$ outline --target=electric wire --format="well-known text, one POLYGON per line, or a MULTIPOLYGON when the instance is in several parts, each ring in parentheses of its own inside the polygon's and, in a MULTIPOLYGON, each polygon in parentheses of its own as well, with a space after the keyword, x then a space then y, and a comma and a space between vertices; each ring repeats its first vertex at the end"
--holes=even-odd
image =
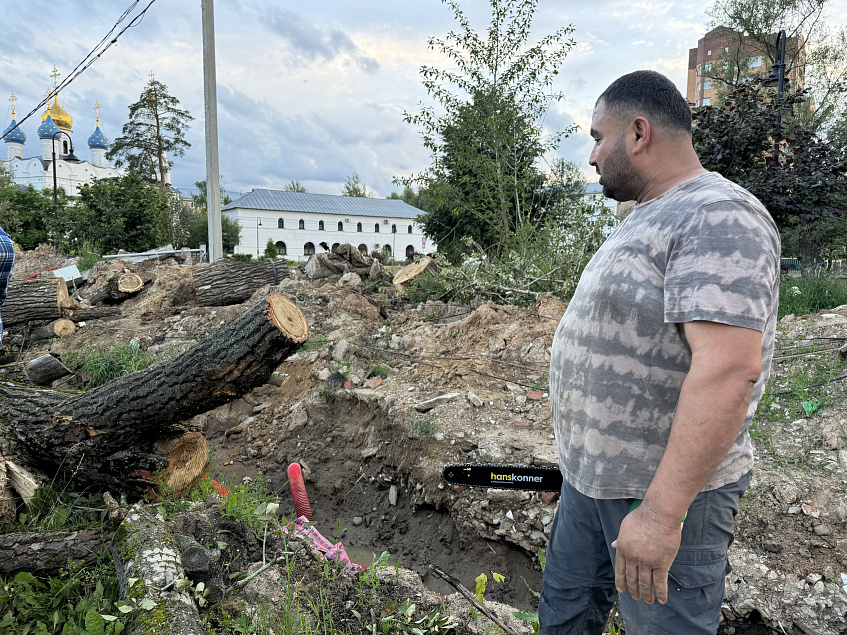
POLYGON ((129 29, 140 24, 147 12, 156 0, 150 0, 146 7, 139 13, 111 39, 109 39, 121 23, 131 14, 133 9, 139 4, 140 0, 134 0, 124 11, 110 30, 101 40, 65 78, 43 99, 8 132, 18 128, 28 119, 37 112, 62 90, 72 83, 75 79, 91 66, 101 55, 113 45, 117 43, 118 39, 129 29))

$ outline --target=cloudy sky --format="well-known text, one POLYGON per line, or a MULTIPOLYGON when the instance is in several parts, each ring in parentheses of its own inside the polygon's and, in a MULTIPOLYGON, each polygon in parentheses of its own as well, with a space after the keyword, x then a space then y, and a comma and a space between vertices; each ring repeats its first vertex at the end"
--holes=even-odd
MULTIPOLYGON (((380 197, 399 189, 391 180, 423 170, 430 162, 417 130, 403 121, 403 111, 414 112, 428 100, 418 73, 421 64, 444 66, 449 62, 427 47, 427 39, 455 28, 450 11, 438 0, 328 0, 310 3, 275 0, 218 0, 215 4, 220 165, 225 187, 233 194, 256 188, 280 188, 291 180, 300 180, 311 192, 337 194, 353 171, 380 197)), ((576 43, 563 65, 556 87, 567 97, 553 107, 544 125, 559 129, 575 122, 583 129, 561 144, 559 155, 587 166, 590 114, 597 95, 617 76, 644 67, 666 73, 684 93, 688 51, 707 30, 703 0, 540 0, 533 41, 566 24, 573 24, 576 43)), ((145 16, 60 94, 60 102, 74 118, 74 138, 79 158, 89 159, 86 140, 94 128, 94 102, 101 103, 101 129, 110 140, 119 135, 130 105, 138 99, 151 71, 195 118, 186 137, 192 146, 183 158, 175 158, 173 184, 184 188, 205 177, 202 41, 200 0, 155 0, 145 16)), ((16 93, 18 121, 32 110, 51 86, 54 64, 65 78, 111 29, 131 0, 6 0, 0 62, 0 124, 4 129, 12 118, 8 95, 16 93)), ((488 27, 490 5, 487 0, 461 0, 462 7, 478 32, 488 27)), ((22 124, 27 137, 25 157, 41 153, 36 131, 41 111, 22 124)), ((847 23, 847 0, 836 0, 829 19, 834 25, 847 23)), ((141 0, 131 14, 138 14, 151 0, 141 0)))

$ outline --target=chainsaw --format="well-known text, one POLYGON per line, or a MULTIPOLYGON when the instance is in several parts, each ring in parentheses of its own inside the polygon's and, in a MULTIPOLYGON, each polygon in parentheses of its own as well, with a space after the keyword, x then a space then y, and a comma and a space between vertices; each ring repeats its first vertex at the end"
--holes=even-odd
POLYGON ((549 468, 512 465, 472 464, 455 464, 445 466, 442 471, 442 476, 449 484, 477 488, 488 488, 517 491, 560 492, 564 480, 558 468, 549 468))

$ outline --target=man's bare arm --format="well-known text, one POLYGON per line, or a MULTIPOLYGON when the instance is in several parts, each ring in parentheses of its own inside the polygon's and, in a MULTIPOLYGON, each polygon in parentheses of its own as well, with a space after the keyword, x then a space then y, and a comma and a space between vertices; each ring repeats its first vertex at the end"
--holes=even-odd
POLYGON ((624 519, 618 538, 612 545, 616 550, 616 586, 621 593, 628 588, 633 598, 653 603, 653 589, 661 603, 667 602, 667 574, 680 545, 680 525, 689 506, 708 481, 732 446, 739 433, 752 397, 753 387, 761 372, 761 332, 712 322, 698 321, 684 324, 685 334, 692 351, 691 368, 683 384, 667 448, 640 507, 624 519))

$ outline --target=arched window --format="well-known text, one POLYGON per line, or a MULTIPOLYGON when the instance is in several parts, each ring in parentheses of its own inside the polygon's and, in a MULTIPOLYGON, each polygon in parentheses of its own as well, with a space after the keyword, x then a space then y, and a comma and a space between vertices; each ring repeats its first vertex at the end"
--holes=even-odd
POLYGON ((360 223, 357 223, 357 232, 362 232, 363 230, 362 223, 358 222, 360 223))
POLYGON ((392 255, 391 246, 387 244, 385 244, 382 249, 383 253, 387 256, 391 256, 392 255))
POLYGON ((311 256, 315 254, 315 247, 313 243, 309 242, 307 242, 304 246, 304 255, 307 256, 311 256))
POLYGON ((298 222, 298 228, 301 230, 305 229, 305 223, 303 219, 300 219, 298 222))
POLYGON ((284 229, 284 219, 280 218, 279 220, 278 218, 278 228, 283 229, 284 229))
POLYGON ((68 153, 68 142, 67 140, 63 140, 63 154, 67 155, 68 153))
POLYGON ((380 229, 379 223, 376 223, 374 227, 374 231, 375 233, 379 233, 380 229))
POLYGON ((396 224, 392 224, 391 229, 392 233, 397 233, 397 228, 396 224))
MULTIPOLYGON (((278 256, 287 256, 287 248, 285 243, 281 241, 275 243, 276 250, 278 256)), ((280 223, 282 222, 280 219, 280 223)))
POLYGON ((323 219, 322 221, 321 219, 318 224, 318 227, 319 231, 324 231, 325 228, 323 219))
POLYGON ((361 245, 358 245, 358 250, 363 254, 367 254, 368 252, 367 245, 363 244, 359 244, 361 245))
POLYGON ((407 233, 410 234, 414 233, 413 232, 413 228, 412 225, 408 225, 408 229, 407 233))
POLYGON ((338 222, 338 231, 343 231, 343 222, 338 222))
POLYGON ((405 254, 406 258, 411 260, 414 256, 415 250, 414 251, 414 246, 410 245, 408 245, 405 250, 405 254))

